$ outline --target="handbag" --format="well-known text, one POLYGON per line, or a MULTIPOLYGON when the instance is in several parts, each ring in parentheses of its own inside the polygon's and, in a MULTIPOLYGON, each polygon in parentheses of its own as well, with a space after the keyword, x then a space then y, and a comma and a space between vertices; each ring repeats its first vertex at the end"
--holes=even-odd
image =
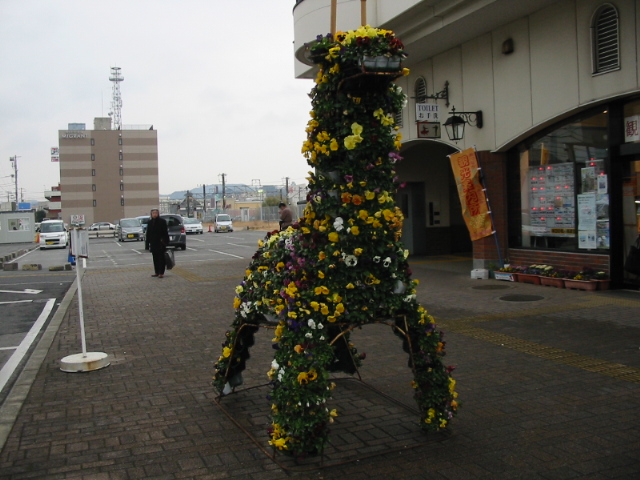
POLYGON ((172 250, 167 250, 164 252, 164 256, 167 270, 171 270, 175 265, 175 262, 174 251, 172 250))
POLYGON ((634 245, 631 246, 624 265, 624 269, 628 272, 636 275, 640 275, 640 237, 639 235, 634 245))

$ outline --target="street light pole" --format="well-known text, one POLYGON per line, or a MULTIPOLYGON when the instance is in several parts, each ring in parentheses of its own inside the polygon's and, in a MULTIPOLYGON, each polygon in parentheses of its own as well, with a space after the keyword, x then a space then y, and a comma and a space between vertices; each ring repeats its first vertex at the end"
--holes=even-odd
POLYGON ((15 209, 17 210, 19 198, 18 197, 18 175, 17 158, 19 158, 20 157, 16 155, 12 157, 10 157, 10 162, 13 162, 14 169, 15 191, 15 209))

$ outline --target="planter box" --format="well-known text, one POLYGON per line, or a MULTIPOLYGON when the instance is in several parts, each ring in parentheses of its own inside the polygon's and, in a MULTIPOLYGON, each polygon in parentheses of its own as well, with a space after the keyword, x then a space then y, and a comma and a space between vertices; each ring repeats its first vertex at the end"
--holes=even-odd
POLYGON ((513 273, 495 271, 494 274, 496 280, 508 281, 513 282, 515 281, 513 273))
POLYGON ((564 279, 565 288, 569 289, 573 289, 587 291, 595 291, 598 287, 598 283, 594 281, 587 281, 571 279, 564 279))
POLYGON ((528 283, 536 285, 540 285, 541 283, 540 276, 531 274, 525 274, 519 273, 517 279, 518 277, 518 282, 523 283, 528 283))
POLYGON ((565 287, 563 278, 541 276, 540 281, 541 285, 548 286, 550 286, 563 289, 565 287))
POLYGON ((610 280, 608 279, 604 280, 591 280, 596 283, 597 283, 598 287, 597 289, 602 291, 603 290, 609 290, 610 286, 610 280))

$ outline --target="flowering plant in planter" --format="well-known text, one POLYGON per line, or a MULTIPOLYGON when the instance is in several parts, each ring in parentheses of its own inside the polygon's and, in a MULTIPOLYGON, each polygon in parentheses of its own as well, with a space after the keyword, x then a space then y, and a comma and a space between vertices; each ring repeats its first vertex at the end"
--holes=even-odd
POLYGON ((573 274, 572 278, 576 280, 582 280, 586 281, 591 280, 605 280, 609 278, 607 273, 603 271, 597 271, 591 267, 585 266, 582 270, 578 272, 573 274))

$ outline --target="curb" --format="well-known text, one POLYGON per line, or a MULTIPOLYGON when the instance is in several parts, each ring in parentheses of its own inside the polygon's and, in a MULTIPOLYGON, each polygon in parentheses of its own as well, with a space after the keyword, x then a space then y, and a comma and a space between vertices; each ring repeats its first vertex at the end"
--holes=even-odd
POLYGON ((71 303, 76 293, 78 280, 76 278, 59 305, 55 313, 19 376, 9 392, 5 401, 0 408, 0 452, 2 451, 39 370, 43 364, 47 354, 71 303))

